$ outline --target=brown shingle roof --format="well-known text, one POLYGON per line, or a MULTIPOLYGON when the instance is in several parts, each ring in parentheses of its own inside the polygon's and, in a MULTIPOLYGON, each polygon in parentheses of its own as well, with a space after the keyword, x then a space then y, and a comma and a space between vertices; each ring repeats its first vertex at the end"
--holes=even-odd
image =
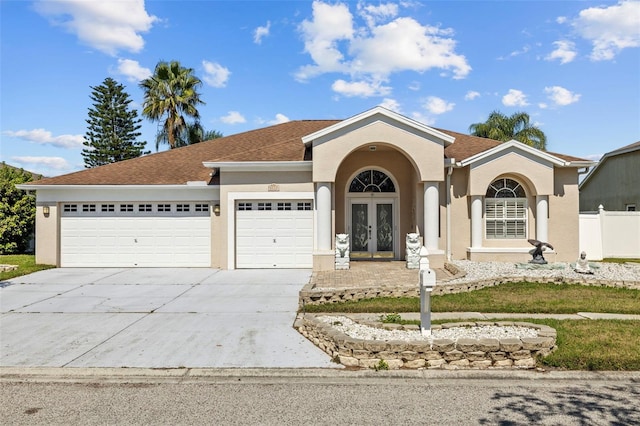
MULTIPOLYGON (((285 161, 301 161, 309 159, 301 138, 337 123, 340 120, 300 120, 249 131, 188 146, 59 176, 40 180, 31 184, 44 185, 174 185, 185 184, 189 181, 205 181, 211 184, 217 183, 217 176, 212 180, 210 176, 211 170, 203 166, 202 162, 285 161)), ((436 129, 455 138, 455 142, 444 149, 445 158, 453 158, 460 161, 501 144, 497 141, 473 136, 442 129, 436 129)), ((551 154, 567 160, 581 160, 577 158, 557 154, 551 154)))
POLYGON ((269 127, 250 131, 136 158, 42 180, 31 183, 41 185, 160 185, 185 184, 189 181, 210 181, 211 170, 203 166, 204 161, 216 162, 235 161, 304 161, 305 147, 301 140, 302 137, 339 122, 335 120, 306 120, 304 121, 293 121, 269 127))
POLYGON ((442 129, 435 129, 456 138, 454 142, 444 149, 445 158, 452 158, 457 161, 461 161, 472 156, 495 147, 501 144, 501 142, 490 139, 473 136, 442 129))

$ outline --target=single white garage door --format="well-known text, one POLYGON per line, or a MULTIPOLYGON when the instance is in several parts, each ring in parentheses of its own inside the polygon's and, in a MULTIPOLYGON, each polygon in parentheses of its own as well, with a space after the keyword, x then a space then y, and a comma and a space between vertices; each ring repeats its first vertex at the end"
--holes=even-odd
POLYGON ((236 268, 311 268, 313 263, 313 213, 311 200, 281 200, 275 201, 239 201, 236 206, 236 268))
POLYGON ((61 266, 66 267, 211 267, 211 223, 208 203, 204 202, 198 203, 188 202, 186 203, 106 203, 84 204, 63 204, 61 220, 61 266))

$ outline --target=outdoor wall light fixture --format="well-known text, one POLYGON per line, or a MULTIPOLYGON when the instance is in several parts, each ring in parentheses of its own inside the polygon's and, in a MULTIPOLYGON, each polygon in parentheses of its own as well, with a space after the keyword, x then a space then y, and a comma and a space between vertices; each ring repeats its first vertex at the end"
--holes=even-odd
POLYGON ((44 206, 43 207, 43 213, 45 217, 48 217, 50 214, 50 207, 46 205, 44 206))
POLYGON ((220 214, 220 206, 219 204, 215 204, 213 210, 214 214, 217 216, 221 215, 220 214))

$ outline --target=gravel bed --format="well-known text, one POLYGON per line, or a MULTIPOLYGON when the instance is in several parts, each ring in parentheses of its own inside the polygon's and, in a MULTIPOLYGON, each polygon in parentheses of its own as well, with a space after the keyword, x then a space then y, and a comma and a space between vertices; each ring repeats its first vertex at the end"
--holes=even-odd
POLYGON ((451 262, 467 273, 464 277, 448 281, 448 283, 462 283, 501 277, 562 277, 579 281, 585 279, 595 279, 615 281, 633 281, 640 282, 640 264, 627 263, 623 264, 594 262, 590 263, 594 272, 593 276, 576 273, 569 263, 554 263, 530 268, 526 262, 521 264, 502 262, 476 262, 464 260, 456 260, 451 262))
POLYGON ((330 324, 337 330, 353 338, 368 340, 390 341, 394 340, 403 341, 427 341, 431 342, 436 339, 450 339, 454 341, 464 338, 472 339, 491 338, 499 339, 510 338, 537 337, 537 330, 533 328, 514 326, 496 326, 492 325, 467 327, 453 327, 446 329, 432 329, 432 336, 423 336, 420 331, 406 330, 387 330, 360 324, 345 316, 318 316, 317 320, 330 324))

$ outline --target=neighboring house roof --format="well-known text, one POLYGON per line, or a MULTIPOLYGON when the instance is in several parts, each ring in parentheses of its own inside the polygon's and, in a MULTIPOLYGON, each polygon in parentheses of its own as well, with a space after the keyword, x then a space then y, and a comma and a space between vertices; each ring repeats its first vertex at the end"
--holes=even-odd
POLYGON ((640 150, 640 141, 633 143, 609 152, 604 155, 595 166, 589 172, 579 185, 579 189, 581 189, 607 160, 612 157, 625 154, 636 151, 640 150))
MULTIPOLYGON (((202 163, 263 162, 298 162, 311 160, 312 156, 311 148, 302 143, 305 137, 339 124, 343 120, 298 120, 245 132, 195 144, 55 177, 43 179, 29 184, 38 186, 51 185, 181 185, 197 181, 215 184, 219 183, 219 176, 210 177, 212 170, 202 163)), ((467 135, 442 129, 432 129, 434 134, 440 133, 456 139, 444 149, 444 157, 461 161, 501 145, 499 141, 467 135)), ((547 153, 567 161, 585 161, 578 158, 547 153)))

